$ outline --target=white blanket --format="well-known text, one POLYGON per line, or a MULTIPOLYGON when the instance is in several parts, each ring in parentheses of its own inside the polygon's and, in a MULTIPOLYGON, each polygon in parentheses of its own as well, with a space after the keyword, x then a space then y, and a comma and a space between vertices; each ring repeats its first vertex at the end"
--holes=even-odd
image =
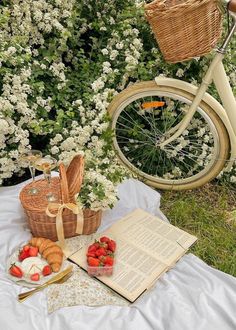
MULTIPOLYGON (((7 258, 15 248, 30 238, 30 232, 27 227, 24 214, 18 199, 19 192, 23 184, 15 186, 0 188, 0 319, 0 330, 7 330, 55 330, 70 330, 74 329, 103 330, 182 330, 236 330, 236 278, 211 268, 192 254, 188 254, 181 259, 174 268, 160 278, 153 289, 139 298, 131 307, 106 306, 100 307, 75 306, 61 309, 48 316, 45 292, 37 293, 23 303, 17 302, 17 295, 24 290, 7 278, 5 266, 7 258)), ((120 185, 119 190, 120 201, 113 210, 105 212, 100 230, 105 229, 120 217, 138 207, 142 208, 158 216, 167 221, 159 209, 160 203, 160 195, 156 192, 142 183, 135 180, 129 180, 120 185)))

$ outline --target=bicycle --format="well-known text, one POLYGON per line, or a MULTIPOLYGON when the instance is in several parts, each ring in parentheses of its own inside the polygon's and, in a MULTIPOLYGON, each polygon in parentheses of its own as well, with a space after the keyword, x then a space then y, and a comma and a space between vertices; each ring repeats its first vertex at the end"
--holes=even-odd
POLYGON ((115 97, 107 109, 111 117, 111 126, 114 131, 113 146, 121 163, 127 167, 137 175, 139 179, 156 188, 178 190, 191 189, 199 187, 215 178, 223 169, 230 170, 236 158, 236 102, 222 62, 231 39, 236 29, 236 0, 231 0, 228 4, 228 11, 232 19, 232 26, 222 45, 217 51, 209 67, 199 88, 186 82, 176 79, 161 77, 156 77, 154 81, 139 82, 127 88, 115 97), (208 87, 213 81, 221 99, 223 106, 206 91, 208 87))

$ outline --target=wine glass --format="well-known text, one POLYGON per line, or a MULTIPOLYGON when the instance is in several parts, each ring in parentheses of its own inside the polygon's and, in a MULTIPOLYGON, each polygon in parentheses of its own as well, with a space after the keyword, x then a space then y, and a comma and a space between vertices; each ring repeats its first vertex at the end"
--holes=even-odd
POLYGON ((51 170, 55 168, 57 165, 57 160, 49 155, 46 156, 35 161, 34 165, 37 170, 44 172, 45 181, 46 180, 48 184, 49 191, 46 196, 47 200, 51 202, 56 201, 57 199, 55 195, 50 191, 51 189, 51 170))
POLYGON ((29 194, 32 195, 36 195, 39 191, 35 186, 34 188, 35 178, 35 169, 34 165, 35 161, 41 158, 42 156, 42 152, 38 150, 30 150, 21 155, 20 159, 27 165, 30 171, 32 179, 32 186, 28 191, 29 194))

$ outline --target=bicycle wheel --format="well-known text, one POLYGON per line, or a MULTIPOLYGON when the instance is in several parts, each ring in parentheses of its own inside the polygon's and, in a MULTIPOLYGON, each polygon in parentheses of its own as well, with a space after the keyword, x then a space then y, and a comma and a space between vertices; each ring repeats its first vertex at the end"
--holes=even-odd
POLYGON ((138 83, 126 89, 113 100, 108 109, 112 119, 112 128, 114 132, 113 144, 119 158, 122 163, 137 175, 139 179, 156 188, 179 190, 196 188, 215 178, 223 168, 229 154, 229 138, 224 125, 218 116, 207 104, 202 101, 189 125, 179 138, 164 147, 160 148, 160 143, 171 135, 171 131, 182 119, 188 110, 193 99, 193 94, 169 86, 157 86, 153 80, 148 82, 138 83))

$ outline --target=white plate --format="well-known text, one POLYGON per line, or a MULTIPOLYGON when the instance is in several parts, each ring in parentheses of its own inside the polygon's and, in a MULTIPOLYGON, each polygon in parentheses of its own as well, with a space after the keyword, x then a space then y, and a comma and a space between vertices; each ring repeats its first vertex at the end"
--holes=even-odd
MULTIPOLYGON (((58 273, 51 272, 53 273, 47 276, 40 275, 40 277, 39 281, 32 281, 29 276, 24 276, 20 278, 13 276, 9 273, 9 270, 12 264, 14 263, 21 268, 22 261, 21 263, 18 259, 18 258, 20 247, 12 253, 12 255, 8 258, 6 266, 6 271, 8 275, 9 278, 16 283, 21 286, 30 287, 36 287, 39 285, 43 284, 49 280, 51 278, 57 274, 58 273)), ((67 267, 69 263, 68 262, 64 260, 60 269, 60 271, 62 271, 67 267)), ((46 262, 45 263, 45 265, 48 264, 46 260, 42 258, 42 261, 46 262)), ((23 246, 27 244, 26 242, 23 246)), ((39 253, 38 256, 40 256, 39 253)))

